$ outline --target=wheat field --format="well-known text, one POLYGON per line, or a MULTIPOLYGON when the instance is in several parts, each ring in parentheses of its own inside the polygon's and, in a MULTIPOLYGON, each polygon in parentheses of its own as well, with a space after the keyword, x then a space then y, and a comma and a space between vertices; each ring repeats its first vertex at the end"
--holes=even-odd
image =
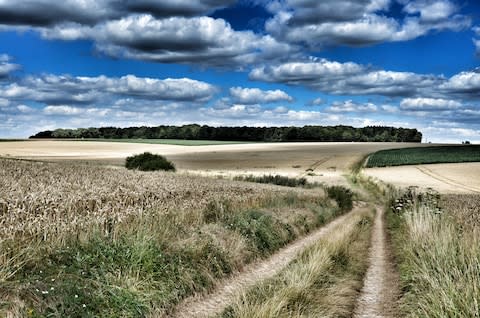
POLYGON ((152 311, 161 314, 168 312, 182 299, 196 292, 207 291, 213 287, 216 280, 241 269, 244 265, 257 259, 266 257, 294 239, 325 223, 341 213, 322 188, 304 189, 181 175, 165 172, 144 172, 77 163, 52 163, 7 159, 0 159, 0 315, 11 317, 40 316, 70 316, 83 311, 91 316, 142 316, 152 311))

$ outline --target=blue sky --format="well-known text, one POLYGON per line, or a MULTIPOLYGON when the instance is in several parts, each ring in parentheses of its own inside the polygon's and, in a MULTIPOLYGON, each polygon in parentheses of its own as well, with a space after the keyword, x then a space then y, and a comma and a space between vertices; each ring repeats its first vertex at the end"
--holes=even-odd
POLYGON ((98 126, 119 126, 200 123, 198 124, 271 126, 286 125, 386 125, 417 128, 424 132, 424 141, 441 142, 480 141, 480 2, 472 0, 139 0, 66 0, 62 1, 42 0, 18 1, 0 1, 0 137, 26 137, 41 130, 98 126))

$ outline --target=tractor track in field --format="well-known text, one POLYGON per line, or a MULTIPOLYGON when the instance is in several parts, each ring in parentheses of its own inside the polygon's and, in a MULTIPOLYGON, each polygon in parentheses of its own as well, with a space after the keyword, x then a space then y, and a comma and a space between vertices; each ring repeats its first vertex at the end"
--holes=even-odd
POLYGON ((301 177, 304 177, 308 175, 308 173, 314 172, 320 166, 328 161, 334 157, 332 156, 328 156, 324 158, 315 162, 306 169, 301 175, 301 177))
POLYGON ((464 190, 476 193, 480 193, 480 189, 466 185, 460 183, 456 181, 446 177, 438 174, 424 166, 416 166, 417 169, 424 174, 436 180, 452 186, 460 188, 464 190))
POLYGON ((363 203, 350 212, 337 218, 306 236, 301 238, 285 247, 267 259, 246 266, 242 272, 219 282, 215 290, 209 294, 203 295, 197 295, 186 299, 178 305, 176 309, 170 317, 184 318, 191 317, 201 318, 202 317, 209 317, 220 314, 237 297, 256 284, 277 274, 283 269, 304 250, 327 235, 347 218, 363 209, 366 204, 363 203))

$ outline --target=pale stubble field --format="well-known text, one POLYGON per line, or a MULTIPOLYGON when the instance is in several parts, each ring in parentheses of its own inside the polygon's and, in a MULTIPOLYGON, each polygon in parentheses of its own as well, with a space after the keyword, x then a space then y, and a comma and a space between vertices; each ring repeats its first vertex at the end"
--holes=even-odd
MULTIPOLYGON (((352 165, 368 154, 379 150, 423 146, 431 146, 427 144, 396 143, 264 143, 194 146, 109 142, 42 140, 36 141, 7 142, 0 144, 0 156, 6 157, 50 161, 84 161, 116 166, 122 166, 126 156, 148 151, 164 155, 175 164, 181 173, 224 177, 228 178, 238 175, 250 175, 278 174, 294 177, 305 177, 312 182, 323 182, 329 184, 347 184, 344 176, 352 165)), ((480 171, 478 164, 451 164, 447 165, 437 165, 433 168, 410 167, 365 169, 366 174, 400 186, 416 185, 424 188, 430 187, 447 192, 473 192, 459 184, 479 189, 480 171)))
MULTIPOLYGON (((175 164, 181 173, 230 178, 239 175, 251 175, 278 174, 294 177, 305 177, 312 182, 323 182, 329 184, 347 184, 344 176, 352 165, 368 154, 379 150, 423 146, 432 146, 428 144, 392 143, 264 143, 193 146, 112 142, 40 140, 34 141, 7 142, 0 144, 0 156, 27 159, 51 161, 84 161, 122 167, 125 157, 147 151, 164 155, 175 164)), ((416 186, 423 188, 429 187, 441 192, 452 193, 480 193, 480 163, 462 163, 460 164, 443 164, 364 169, 366 175, 403 187, 416 186)))

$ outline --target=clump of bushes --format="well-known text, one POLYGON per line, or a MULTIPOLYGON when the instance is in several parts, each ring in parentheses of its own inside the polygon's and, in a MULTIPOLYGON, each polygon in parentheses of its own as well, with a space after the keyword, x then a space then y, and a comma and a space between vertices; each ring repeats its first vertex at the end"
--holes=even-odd
POLYGON ((176 169, 173 163, 169 161, 164 157, 160 155, 153 154, 149 152, 143 152, 145 153, 127 157, 126 160, 125 167, 128 169, 135 169, 143 171, 155 171, 160 170, 171 171, 175 171, 176 169))
POLYGON ((238 176, 234 177, 234 180, 239 181, 255 182, 258 183, 271 184, 290 187, 307 187, 307 182, 306 178, 292 178, 280 175, 267 175, 259 176, 249 175, 247 176, 238 176))
POLYGON ((330 198, 336 201, 339 208, 343 211, 348 211, 352 209, 353 207, 353 192, 349 189, 342 186, 331 186, 326 188, 327 193, 330 198))

